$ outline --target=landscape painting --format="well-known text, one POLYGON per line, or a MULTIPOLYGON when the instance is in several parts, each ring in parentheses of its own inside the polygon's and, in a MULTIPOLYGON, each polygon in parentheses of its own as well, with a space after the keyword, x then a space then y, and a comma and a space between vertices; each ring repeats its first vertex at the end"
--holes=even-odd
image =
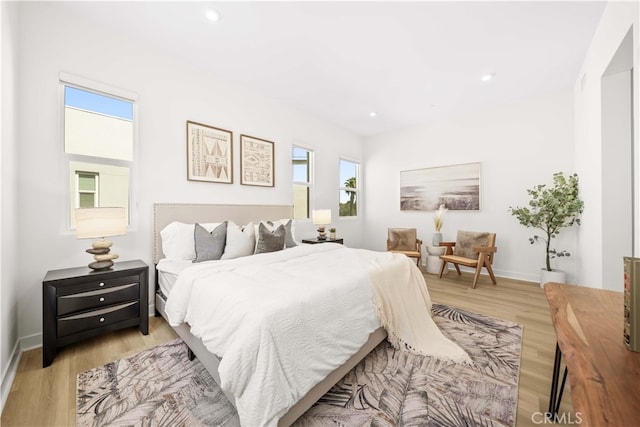
POLYGON ((406 211, 435 211, 443 203, 448 210, 475 211, 480 211, 480 163, 473 163, 411 170, 400 172, 400 209, 406 211))

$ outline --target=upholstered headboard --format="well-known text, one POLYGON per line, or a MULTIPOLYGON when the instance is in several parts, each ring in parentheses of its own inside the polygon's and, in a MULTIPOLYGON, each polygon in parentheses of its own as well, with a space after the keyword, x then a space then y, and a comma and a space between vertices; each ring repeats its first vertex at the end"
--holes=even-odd
POLYGON ((153 261, 155 265, 163 256, 162 243, 160 232, 164 227, 174 221, 189 223, 221 222, 225 220, 231 220, 240 225, 263 220, 274 220, 293 217, 293 207, 289 205, 227 205, 205 204, 177 204, 161 203, 153 205, 153 261))

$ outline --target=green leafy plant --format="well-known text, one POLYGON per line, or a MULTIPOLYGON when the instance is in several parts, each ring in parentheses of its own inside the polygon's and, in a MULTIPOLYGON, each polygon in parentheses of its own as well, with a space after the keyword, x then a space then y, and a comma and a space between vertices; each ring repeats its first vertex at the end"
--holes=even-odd
POLYGON ((578 177, 576 173, 567 177, 561 172, 553 174, 553 186, 549 187, 545 184, 538 185, 526 191, 531 198, 528 207, 510 207, 511 214, 516 217, 521 225, 540 229, 545 233, 541 236, 535 235, 528 240, 533 244, 541 240, 545 243, 546 263, 546 271, 552 271, 550 260, 557 257, 569 257, 570 253, 565 250, 558 250, 551 247, 551 240, 559 235, 561 229, 567 227, 580 224, 579 215, 583 212, 584 202, 579 198, 578 177))
POLYGON ((328 230, 332 233, 335 233, 336 232, 336 228, 331 228, 328 230))

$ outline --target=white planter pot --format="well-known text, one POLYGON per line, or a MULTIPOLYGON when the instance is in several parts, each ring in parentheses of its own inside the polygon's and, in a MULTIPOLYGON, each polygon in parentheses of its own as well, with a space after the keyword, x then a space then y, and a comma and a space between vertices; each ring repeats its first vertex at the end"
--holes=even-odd
POLYGON ((552 269, 552 271, 545 270, 547 269, 542 267, 540 275, 540 287, 543 287, 545 283, 549 282, 564 283, 566 282, 566 272, 560 270, 552 269))
POLYGON ((437 233, 433 233, 432 240, 432 245, 438 247, 443 238, 442 235, 442 233, 436 232, 437 233))

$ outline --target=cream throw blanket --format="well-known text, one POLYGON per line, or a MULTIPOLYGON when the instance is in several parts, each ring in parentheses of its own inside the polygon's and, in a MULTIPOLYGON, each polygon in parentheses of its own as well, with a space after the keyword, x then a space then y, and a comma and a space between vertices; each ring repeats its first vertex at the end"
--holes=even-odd
POLYGON ((374 267, 370 273, 370 277, 374 300, 379 320, 388 333, 388 339, 394 348, 406 350, 416 354, 425 355, 452 362, 471 365, 472 361, 466 352, 456 344, 443 335, 431 317, 431 301, 423 275, 414 263, 408 260, 406 256, 402 254, 388 252, 374 259, 365 252, 361 252, 362 262, 374 267), (411 268, 406 268, 409 263, 411 268))

